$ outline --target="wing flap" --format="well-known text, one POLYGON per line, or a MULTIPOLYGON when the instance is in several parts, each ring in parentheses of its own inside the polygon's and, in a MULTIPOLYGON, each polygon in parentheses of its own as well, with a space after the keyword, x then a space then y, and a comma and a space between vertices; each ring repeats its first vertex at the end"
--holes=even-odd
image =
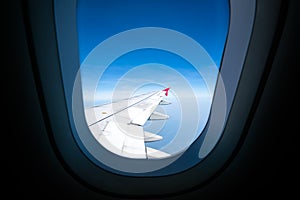
POLYGON ((107 125, 100 136, 98 137, 98 141, 107 149, 118 155, 127 157, 132 158, 146 158, 146 153, 144 139, 144 131, 142 127, 128 124, 120 123, 113 121, 109 121, 107 125))

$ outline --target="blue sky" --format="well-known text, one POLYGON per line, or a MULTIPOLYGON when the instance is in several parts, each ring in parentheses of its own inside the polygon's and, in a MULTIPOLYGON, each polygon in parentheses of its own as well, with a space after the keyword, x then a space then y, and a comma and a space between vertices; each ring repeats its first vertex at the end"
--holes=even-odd
POLYGON ((80 53, 80 61, 82 62, 93 48, 101 42, 111 36, 126 30, 139 27, 163 27, 179 31, 191 37, 200 43, 206 50, 217 64, 219 66, 227 33, 229 20, 229 15, 228 0, 165 0, 161 1, 157 0, 131 0, 127 1, 121 0, 108 0, 104 1, 98 0, 78 0, 78 12, 77 16, 78 24, 78 33, 80 53))
MULTIPOLYGON (((151 147, 162 149, 172 153, 176 151, 175 146, 181 146, 180 142, 184 136, 184 132, 190 132, 185 129, 192 124, 198 124, 191 132, 197 132, 190 137, 198 137, 204 127, 209 114, 210 106, 210 97, 207 98, 207 84, 202 76, 188 60, 171 52, 159 49, 145 48, 122 54, 107 67, 100 78, 93 76, 101 67, 101 54, 95 66, 81 67, 81 74, 85 107, 103 103, 111 100, 113 90, 117 88, 123 90, 135 88, 134 93, 142 93, 148 90, 160 89, 166 86, 172 86, 172 91, 168 99, 174 103, 160 109, 172 117, 166 122, 149 122, 144 129, 163 135, 164 140, 147 144, 151 147), (94 93, 97 97, 95 103, 87 97, 94 93), (99 79, 96 91, 91 85, 95 83, 95 78, 99 79), (197 119, 186 120, 190 115, 197 119), (183 83, 178 85, 179 80, 183 83), (192 94, 191 98, 188 94, 192 94)), ((229 23, 229 7, 227 0, 182 0, 166 1, 150 0, 134 1, 110 0, 106 1, 92 0, 85 1, 78 0, 77 22, 80 62, 86 66, 89 55, 103 41, 121 32, 136 28, 149 27, 160 27, 175 30, 190 37, 201 45, 208 55, 200 59, 212 60, 215 67, 219 68, 226 39, 229 23)), ((204 65, 199 67, 205 70, 208 66, 204 65)))

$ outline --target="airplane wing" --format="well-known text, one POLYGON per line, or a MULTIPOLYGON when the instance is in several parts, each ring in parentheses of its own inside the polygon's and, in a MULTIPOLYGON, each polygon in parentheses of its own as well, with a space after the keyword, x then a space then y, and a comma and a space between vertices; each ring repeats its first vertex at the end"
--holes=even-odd
POLYGON ((161 136, 145 131, 142 126, 146 123, 148 119, 155 120, 164 120, 169 118, 169 116, 155 111, 156 107, 159 105, 165 105, 170 103, 162 99, 164 96, 168 96, 168 92, 170 88, 166 88, 166 89, 149 93, 110 103, 85 109, 85 117, 90 130, 97 141, 108 150, 118 155, 125 157, 139 159, 147 159, 164 158, 170 156, 168 153, 151 148, 145 146, 145 142, 157 141, 163 139, 161 136))

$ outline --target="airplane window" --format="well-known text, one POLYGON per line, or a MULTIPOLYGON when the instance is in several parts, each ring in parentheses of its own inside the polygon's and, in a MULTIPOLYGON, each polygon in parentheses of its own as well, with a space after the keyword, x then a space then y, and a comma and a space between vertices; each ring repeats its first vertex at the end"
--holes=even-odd
POLYGON ((151 1, 133 2, 115 1, 117 2, 78 1, 77 10, 77 22, 80 63, 80 72, 85 118, 91 133, 97 142, 107 150, 119 156, 134 159, 154 159, 177 158, 186 151, 202 132, 208 120, 213 95, 229 25, 229 10, 228 1, 195 2, 177 1, 171 5, 167 2, 155 2, 151 1))
MULTIPOLYGON (((67 57, 73 57, 63 51, 62 22, 57 21, 58 42, 61 56, 62 72, 70 121, 76 141, 88 158, 101 168, 118 174, 134 176, 159 176, 177 173, 188 169, 202 161, 211 151, 221 136, 238 81, 251 32, 252 22, 241 26, 236 26, 232 17, 239 6, 230 5, 228 0, 196 1, 162 1, 96 1, 92 0, 84 1, 78 0, 76 7, 76 35, 72 39, 78 43, 77 60, 71 61, 67 57), (232 52, 224 51, 231 43, 233 38, 239 38, 241 47, 232 52), (238 59, 224 59, 225 55, 234 53, 238 59), (240 33, 235 35, 232 30, 239 28, 240 33), (229 83, 230 89, 225 88, 229 83)), ((61 3, 56 1, 56 19, 63 19, 59 17, 61 3)), ((248 8, 253 17, 254 11, 248 8)))

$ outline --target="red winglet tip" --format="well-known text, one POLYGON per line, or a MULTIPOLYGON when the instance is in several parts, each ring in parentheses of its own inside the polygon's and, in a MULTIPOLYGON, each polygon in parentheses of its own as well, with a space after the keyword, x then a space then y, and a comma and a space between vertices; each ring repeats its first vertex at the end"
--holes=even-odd
POLYGON ((165 95, 168 96, 168 92, 170 89, 170 87, 166 88, 162 91, 165 91, 165 95))

